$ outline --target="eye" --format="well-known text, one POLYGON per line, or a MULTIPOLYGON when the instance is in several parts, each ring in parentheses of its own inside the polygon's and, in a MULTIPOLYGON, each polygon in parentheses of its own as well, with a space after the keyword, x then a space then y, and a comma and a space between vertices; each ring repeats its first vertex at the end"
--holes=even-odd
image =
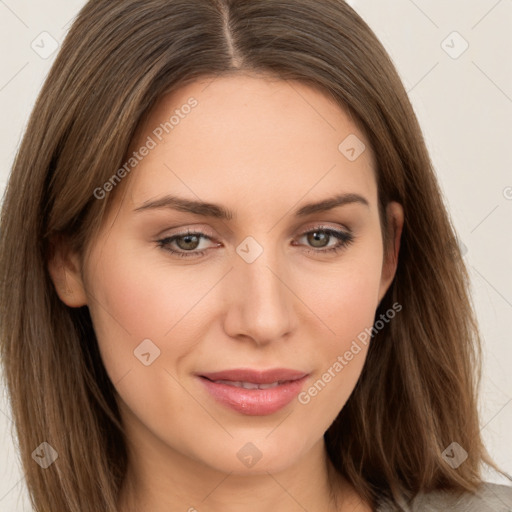
MULTIPOLYGON (((351 232, 340 231, 322 226, 319 226, 314 229, 303 233, 298 239, 306 237, 306 242, 310 247, 305 251, 319 254, 332 253, 336 253, 344 249, 354 241, 354 236, 351 232), (331 240, 336 243, 329 245, 331 240)), ((187 231, 186 233, 182 233, 167 237, 157 241, 158 246, 166 251, 179 257, 200 257, 204 255, 208 247, 203 247, 200 251, 201 240, 212 240, 209 236, 201 232, 195 232, 187 231)))
POLYGON ((196 257, 204 255, 205 250, 197 251, 198 247, 200 244, 201 239, 212 240, 208 236, 200 232, 192 232, 188 231, 185 233, 177 234, 157 241, 159 247, 167 251, 180 257, 196 257), (175 243, 178 248, 178 250, 171 248, 171 244, 175 243))
POLYGON ((351 232, 340 231, 322 226, 319 226, 314 229, 306 232, 300 236, 306 238, 307 243, 315 249, 306 249, 306 252, 321 253, 336 253, 344 249, 354 241, 354 236, 351 232), (333 239, 334 243, 330 247, 327 243, 333 239))

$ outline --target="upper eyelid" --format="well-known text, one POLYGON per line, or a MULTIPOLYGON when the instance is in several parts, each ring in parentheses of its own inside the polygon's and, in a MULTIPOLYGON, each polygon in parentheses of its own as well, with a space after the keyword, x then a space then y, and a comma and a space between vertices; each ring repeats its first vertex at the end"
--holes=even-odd
MULTIPOLYGON (((190 226, 192 227, 176 228, 181 230, 176 232, 168 233, 162 231, 163 234, 156 235, 158 239, 165 239, 174 237, 185 236, 189 233, 193 235, 196 234, 205 235, 210 239, 215 239, 216 237, 209 229, 201 226, 190 226)), ((329 225, 329 222, 320 222, 315 224, 315 223, 308 225, 300 230, 298 237, 315 230, 323 230, 342 231, 348 233, 352 233, 352 229, 347 226, 341 226, 339 225, 335 226, 329 225)), ((232 234, 231 229, 230 232, 232 234)))

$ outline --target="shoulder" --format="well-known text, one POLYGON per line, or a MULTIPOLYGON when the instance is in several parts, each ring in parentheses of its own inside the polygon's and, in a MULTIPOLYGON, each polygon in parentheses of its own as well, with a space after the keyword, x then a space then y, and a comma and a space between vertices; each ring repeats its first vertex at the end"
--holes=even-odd
POLYGON ((412 511, 419 511, 432 512, 440 510, 445 510, 465 512, 512 512, 512 487, 488 483, 484 483, 475 494, 445 491, 438 491, 418 496, 414 501, 412 511))
MULTIPOLYGON (((449 491, 435 491, 428 493, 418 495, 407 510, 411 512, 435 512, 448 510, 452 512, 512 512, 512 487, 484 482, 475 494, 469 493, 449 491)), ((396 509, 388 505, 383 505, 377 509, 377 512, 395 512, 396 509)))

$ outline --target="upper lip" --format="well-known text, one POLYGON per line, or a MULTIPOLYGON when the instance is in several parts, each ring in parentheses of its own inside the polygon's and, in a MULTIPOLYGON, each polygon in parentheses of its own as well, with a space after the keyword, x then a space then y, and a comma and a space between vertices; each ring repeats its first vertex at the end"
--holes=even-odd
POLYGON ((280 368, 261 370, 240 368, 238 369, 232 369, 215 372, 197 374, 201 377, 204 377, 212 381, 224 380, 238 382, 248 382, 258 384, 269 384, 280 381, 291 381, 300 379, 309 374, 302 371, 292 369, 280 368))

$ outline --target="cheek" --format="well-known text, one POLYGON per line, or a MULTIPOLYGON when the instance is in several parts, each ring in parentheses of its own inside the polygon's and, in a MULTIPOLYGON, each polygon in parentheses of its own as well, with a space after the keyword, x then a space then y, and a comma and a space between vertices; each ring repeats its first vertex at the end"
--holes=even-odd
MULTIPOLYGON (((179 290, 170 282, 162 280, 163 271, 154 266, 144 264, 144 260, 134 247, 123 241, 130 238, 117 235, 115 243, 112 237, 98 244, 90 254, 87 274, 87 288, 90 296, 89 307, 103 361, 111 379, 114 383, 133 368, 137 369, 142 366, 133 353, 144 340, 152 340, 158 350, 162 349, 161 339, 177 323, 184 312, 179 290)), ((179 345, 175 347, 179 352, 179 345)))
POLYGON ((298 397, 298 401, 305 410, 309 410, 317 429, 325 432, 345 405, 358 381, 365 362, 371 337, 371 331, 377 306, 375 280, 366 275, 360 278, 352 275, 350 280, 346 280, 344 284, 330 290, 330 293, 317 297, 317 306, 324 324, 328 327, 330 334, 322 337, 316 347, 317 370, 306 387, 298 397))
POLYGON ((369 243, 360 247, 358 251, 350 253, 328 272, 321 273, 308 271, 303 273, 301 288, 307 291, 307 302, 332 336, 327 337, 333 341, 329 344, 330 350, 342 350, 363 330, 373 324, 375 313, 378 303, 382 266, 382 250, 377 243, 369 243))
MULTIPOLYGON (((152 381, 157 389, 162 383, 155 382, 155 368, 164 367, 172 371, 182 359, 197 349, 197 344, 208 332, 209 320, 215 309, 211 304, 218 303, 212 290, 225 273, 225 269, 208 270, 200 271, 193 265, 179 267, 163 258, 148 257, 147 248, 139 249, 130 243, 130 237, 112 233, 111 240, 107 240, 97 246, 102 248, 92 252, 89 261, 94 262, 87 274, 87 288, 92 293, 89 307, 104 365, 113 383, 117 382, 130 371, 129 381, 138 380, 139 374, 148 385, 152 381), (149 339, 154 346, 149 345, 158 357, 152 365, 146 368, 135 356, 144 340, 149 339)), ((163 374, 167 381, 170 376, 163 374)))
POLYGON ((364 253, 354 253, 328 275, 317 276, 314 287, 309 276, 303 284, 303 288, 308 290, 308 304, 319 318, 317 326, 326 334, 318 338, 319 342, 316 348, 316 355, 321 362, 319 370, 312 381, 299 398, 299 402, 305 406, 321 409, 328 417, 323 417, 324 427, 328 426, 335 418, 351 394, 358 380, 365 362, 378 303, 378 295, 381 277, 382 254, 378 244, 374 244, 371 249, 367 247, 364 253))
POLYGON ((193 273, 171 272, 168 266, 145 264, 144 257, 132 246, 122 244, 117 236, 118 243, 104 242, 101 251, 91 253, 90 261, 95 262, 88 273, 87 285, 91 298, 89 306, 102 360, 108 375, 123 402, 135 417, 150 419, 156 423, 162 421, 169 436, 177 435, 173 415, 189 413, 195 402, 187 397, 177 379, 175 365, 194 348, 197 329, 202 329, 190 320, 197 318, 197 310, 193 308, 208 291, 208 283, 192 282, 193 273), (163 403, 161 397, 173 398, 172 408, 163 403), (149 365, 144 363, 144 355, 149 353, 149 365))
POLYGON ((107 324, 115 329, 120 328, 134 339, 154 336, 160 338, 182 317, 186 310, 186 305, 195 298, 199 298, 204 286, 199 282, 193 280, 193 274, 174 270, 165 265, 165 260, 156 263, 151 249, 140 247, 130 241, 130 236, 122 233, 112 233, 116 240, 108 240, 101 246, 101 250, 91 253, 90 261, 96 261, 88 275, 88 287, 94 294, 93 306, 96 310, 99 318, 106 318, 107 324))

